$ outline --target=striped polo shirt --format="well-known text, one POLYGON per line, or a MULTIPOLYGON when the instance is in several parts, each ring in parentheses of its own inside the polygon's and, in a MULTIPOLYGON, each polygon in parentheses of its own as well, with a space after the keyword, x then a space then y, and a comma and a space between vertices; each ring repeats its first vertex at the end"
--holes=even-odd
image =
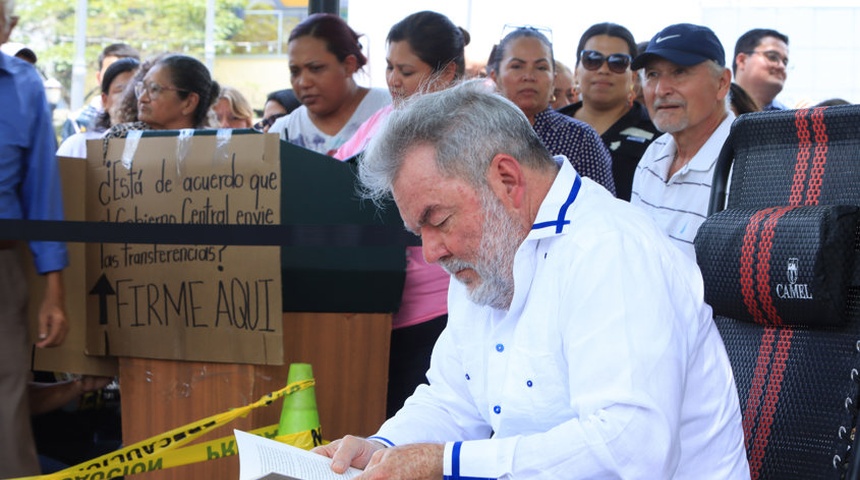
POLYGON ((668 174, 676 152, 676 144, 671 134, 664 134, 652 142, 644 154, 635 171, 632 188, 631 203, 645 209, 658 225, 680 249, 695 259, 694 239, 698 229, 707 216, 714 169, 721 149, 730 132, 731 125, 736 117, 730 112, 707 141, 690 161, 669 179, 668 174))

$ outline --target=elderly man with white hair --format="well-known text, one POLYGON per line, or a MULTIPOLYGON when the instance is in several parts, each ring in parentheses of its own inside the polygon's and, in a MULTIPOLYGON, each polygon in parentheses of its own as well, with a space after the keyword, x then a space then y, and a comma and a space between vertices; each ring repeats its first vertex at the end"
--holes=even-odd
POLYGON ((731 83, 731 72, 726 66, 724 49, 713 31, 706 27, 689 24, 676 24, 665 28, 652 38, 645 51, 633 61, 632 68, 642 70, 644 100, 655 128, 665 133, 650 144, 637 165, 632 186, 631 203, 645 209, 675 244, 691 258, 695 258, 694 239, 707 214, 714 170, 717 158, 728 135, 735 116, 728 107, 727 97, 731 83))
POLYGON ((551 157, 517 106, 477 83, 465 83, 441 92, 420 96, 392 114, 359 163, 360 178, 370 198, 393 197, 407 229, 421 237, 426 261, 439 263, 453 277, 448 294, 449 322, 433 350, 427 385, 419 386, 400 411, 369 438, 345 437, 315 450, 332 458, 331 468, 339 473, 349 465, 365 469, 360 479, 487 478, 579 478, 749 479, 738 397, 726 351, 703 297, 703 281, 695 263, 676 248, 641 210, 616 198, 594 181, 581 177, 563 156, 551 157))

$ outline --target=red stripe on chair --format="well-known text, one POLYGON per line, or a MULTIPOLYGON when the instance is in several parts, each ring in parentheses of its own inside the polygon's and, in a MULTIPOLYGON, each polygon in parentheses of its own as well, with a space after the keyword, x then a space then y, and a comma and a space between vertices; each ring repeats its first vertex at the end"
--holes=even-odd
POLYGON ((754 270, 754 262, 756 247, 758 244, 758 234, 762 220, 766 218, 775 208, 768 208, 755 213, 748 222, 742 244, 739 273, 739 279, 744 303, 749 313, 757 323, 764 323, 764 316, 758 305, 755 293, 755 285, 753 276, 754 270))
POLYGON ((815 143, 813 161, 808 183, 806 205, 818 205, 819 201, 824 172, 827 159, 828 143, 828 138, 826 128, 824 121, 824 112, 826 108, 815 108, 812 115, 813 130, 815 134, 815 143))
MULTIPOLYGON (((780 217, 799 205, 818 205, 826 162, 827 146, 827 137, 823 108, 813 110, 811 115, 816 144, 812 168, 809 173, 812 142, 807 116, 811 110, 798 110, 795 115, 798 143, 796 163, 787 207, 765 209, 766 215, 751 217, 744 240, 741 264, 741 278, 744 301, 748 309, 753 305, 757 314, 759 301, 769 324, 781 325, 782 321, 776 313, 768 287, 769 281, 770 255, 774 229, 780 217), (758 300, 749 297, 752 280, 752 254, 756 246, 754 237, 763 221, 756 262, 758 300)), ((763 333, 746 407, 743 416, 743 426, 752 480, 760 477, 786 367, 790 353, 793 330, 789 328, 778 329, 778 341, 775 327, 765 326, 763 333)), ((759 317, 754 314, 754 319, 759 322, 759 317)))
POLYGON ((764 327, 761 343, 745 409, 742 416, 745 442, 745 447, 748 453, 748 457, 753 478, 756 478, 763 462, 764 450, 759 448, 761 444, 758 440, 759 432, 754 432, 753 427, 757 424, 765 389, 769 364, 773 350, 776 329, 772 327, 764 327))
POLYGON ((773 211, 763 223, 759 245, 756 267, 757 274, 755 279, 758 293, 758 298, 766 320, 769 325, 782 325, 783 322, 776 309, 773 303, 773 298, 770 284, 771 252, 773 244, 774 231, 780 218, 790 211, 798 207, 782 207, 773 211))
POLYGON ((811 154, 812 141, 808 127, 809 123, 806 117, 808 110, 802 109, 796 111, 795 116, 795 125, 797 130, 798 144, 798 149, 794 175, 788 203, 790 205, 802 205, 803 195, 807 187, 806 182, 807 171, 809 167, 809 161, 811 154))
MULTIPOLYGON (((755 466, 750 458, 750 467, 753 479, 759 478, 765 452, 767 447, 776 410, 782 383, 791 345, 793 329, 779 329, 779 336, 773 358, 773 362, 768 380, 757 428, 755 439, 753 443, 752 452, 756 452, 755 466)), ((770 350, 770 344, 767 349, 770 350)))

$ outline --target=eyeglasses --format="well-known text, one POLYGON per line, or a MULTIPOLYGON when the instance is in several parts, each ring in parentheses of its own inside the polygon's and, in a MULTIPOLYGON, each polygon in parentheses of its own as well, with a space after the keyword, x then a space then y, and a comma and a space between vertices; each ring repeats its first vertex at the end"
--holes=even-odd
POLYGON ((151 83, 147 84, 141 81, 137 81, 134 86, 134 91, 137 99, 139 99, 143 96, 145 92, 149 94, 151 100, 155 100, 165 91, 173 91, 187 93, 189 90, 180 89, 173 87, 168 87, 162 86, 156 83, 151 83))
POLYGON ((591 50, 583 50, 580 55, 580 62, 586 70, 593 71, 599 70, 605 61, 608 66, 609 70, 614 73, 621 74, 626 72, 632 61, 632 57, 628 54, 616 53, 606 56, 597 51, 591 50))
POLYGON ((518 30, 527 30, 542 34, 549 42, 551 46, 553 42, 553 34, 551 28, 542 26, 524 25, 517 25, 507 24, 503 27, 501 38, 502 39, 506 38, 510 34, 518 30))
POLYGON ((749 55, 756 54, 760 54, 764 56, 770 63, 777 64, 781 64, 786 67, 788 66, 789 60, 787 57, 783 57, 779 52, 772 50, 768 50, 766 51, 754 51, 744 52, 749 55))
POLYGON ((286 115, 286 113, 277 113, 269 116, 261 120, 252 126, 256 131, 264 131, 265 128, 270 127, 274 124, 276 120, 286 115))

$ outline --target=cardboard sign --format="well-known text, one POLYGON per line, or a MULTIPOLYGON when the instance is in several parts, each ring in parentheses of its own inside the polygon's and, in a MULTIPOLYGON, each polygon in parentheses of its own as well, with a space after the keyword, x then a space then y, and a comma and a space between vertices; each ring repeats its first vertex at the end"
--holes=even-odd
MULTIPOLYGON (((87 350, 92 354, 164 359, 281 365, 283 361, 280 247, 225 246, 215 239, 208 245, 124 244, 88 244, 86 277, 88 321, 87 350)), ((141 223, 252 224, 279 224, 281 184, 278 143, 276 135, 247 134, 227 136, 196 133, 193 137, 169 132, 171 136, 146 136, 142 138, 112 139, 105 151, 101 140, 89 141, 86 195, 86 220, 141 223)))
MULTIPOLYGON (((86 345, 87 315, 86 304, 87 292, 85 282, 85 245, 81 243, 67 243, 69 265, 63 272, 64 290, 69 331, 65 340, 60 346, 46 349, 34 348, 32 363, 32 370, 106 376, 115 376, 118 372, 117 361, 115 357, 93 356, 86 355, 86 345)), ((85 201, 82 188, 86 181, 87 163, 84 159, 60 157, 58 161, 62 185, 65 220, 85 220, 85 201)), ((25 256, 24 264, 28 273, 28 288, 31 293, 28 308, 30 325, 31 343, 37 343, 38 327, 38 314, 45 288, 45 279, 36 273, 29 251, 24 242, 20 242, 25 256)))

